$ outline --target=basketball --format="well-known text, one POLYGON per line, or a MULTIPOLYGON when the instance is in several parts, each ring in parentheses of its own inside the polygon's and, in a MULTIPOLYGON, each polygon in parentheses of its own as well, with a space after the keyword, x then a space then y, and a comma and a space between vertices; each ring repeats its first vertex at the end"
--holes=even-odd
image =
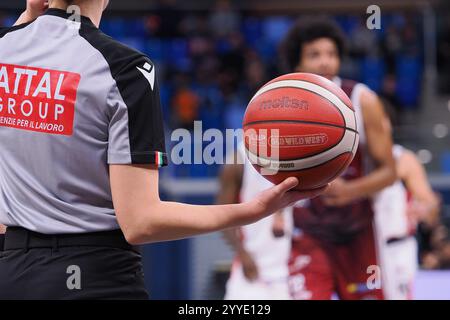
POLYGON ((357 149, 359 140, 355 114, 351 101, 341 88, 328 79, 314 74, 304 73, 293 73, 278 77, 261 87, 249 102, 243 120, 244 138, 246 153, 248 158, 257 171, 274 184, 278 184, 288 177, 294 176, 299 179, 298 190, 308 190, 320 188, 339 176, 351 162, 357 149))

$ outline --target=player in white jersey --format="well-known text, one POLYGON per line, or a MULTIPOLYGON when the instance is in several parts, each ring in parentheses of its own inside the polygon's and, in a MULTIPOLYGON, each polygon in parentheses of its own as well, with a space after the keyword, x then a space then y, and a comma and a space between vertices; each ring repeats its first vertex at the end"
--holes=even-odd
MULTIPOLYGON (((407 213, 408 197, 407 192, 400 178, 392 185, 379 192, 375 197, 374 202, 375 221, 379 251, 378 249, 385 298, 391 300, 403 300, 412 298, 412 285, 417 267, 417 242, 410 230, 407 213)), ((398 168, 400 158, 404 150, 401 146, 395 145, 393 148, 393 153, 398 168)))
MULTIPOLYGON (((225 230, 225 238, 237 254, 232 265, 230 277, 226 286, 225 300, 259 300, 290 299, 287 283, 288 275, 288 262, 291 246, 291 236, 293 223, 292 218, 292 208, 289 207, 251 225, 225 230)), ((272 186, 272 184, 264 178, 255 170, 246 157, 243 144, 240 144, 236 156, 243 165, 235 164, 224 166, 221 176, 221 188, 218 199, 218 203, 222 204, 238 202, 244 202, 254 197, 254 195, 272 186)))
POLYGON ((438 219, 439 200, 432 190, 427 180, 425 171, 420 163, 413 153, 399 145, 394 145, 393 154, 396 161, 397 170, 399 179, 392 185, 384 189, 376 195, 374 202, 375 220, 379 250, 384 293, 386 299, 393 300, 404 300, 413 298, 413 284, 417 269, 418 261, 418 253, 417 242, 414 236, 418 222, 422 222, 429 227, 435 225, 438 219))

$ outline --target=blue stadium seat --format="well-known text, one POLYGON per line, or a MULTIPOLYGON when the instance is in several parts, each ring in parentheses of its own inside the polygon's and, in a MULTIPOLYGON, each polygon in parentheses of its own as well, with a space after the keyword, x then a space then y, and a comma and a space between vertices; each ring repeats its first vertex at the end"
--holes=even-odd
POLYGON ((145 53, 147 46, 146 47, 146 42, 140 37, 136 37, 132 36, 134 37, 118 37, 119 41, 141 52, 145 53))
POLYGON ((177 69, 181 70, 188 71, 191 65, 191 62, 189 58, 189 51, 188 40, 179 38, 181 39, 174 39, 170 41, 166 44, 167 54, 169 58, 170 63, 174 65, 177 69))
POLYGON ((450 174, 450 151, 445 151, 441 156, 441 168, 443 173, 450 174))
POLYGON ((258 42, 262 35, 262 27, 261 20, 258 19, 254 17, 248 17, 250 18, 246 18, 242 24, 242 32, 247 43, 252 46, 256 43, 258 42))
POLYGON ((102 20, 100 29, 105 33, 116 39, 126 37, 127 33, 126 32, 126 23, 125 19, 119 18, 107 18, 102 20))
POLYGON ((166 82, 160 84, 160 96, 163 115, 165 123, 169 123, 171 112, 171 107, 170 109, 171 104, 171 100, 173 92, 173 89, 171 85, 166 80, 166 82))
POLYGON ((153 38, 149 40, 148 39, 146 45, 145 52, 152 60, 160 62, 165 62, 166 60, 165 48, 163 44, 163 41, 157 38, 153 38))
POLYGON ((339 15, 334 18, 336 22, 342 29, 345 34, 350 35, 358 26, 360 22, 359 18, 346 15, 339 15))
POLYGON ((403 107, 408 108, 414 108, 418 106, 418 102, 419 98, 421 82, 421 63, 418 57, 403 56, 399 56, 396 62, 397 84, 396 95, 403 107))
POLYGON ((282 16, 278 17, 271 17, 264 20, 262 25, 262 29, 263 37, 271 43, 276 45, 282 40, 292 24, 292 19, 282 16))
POLYGON ((215 44, 215 48, 217 53, 222 54, 228 53, 231 49, 231 46, 228 40, 226 39, 218 39, 215 44))
POLYGON ((254 46, 255 49, 259 55, 260 55, 264 62, 268 63, 273 62, 274 57, 276 57, 277 48, 277 44, 276 44, 264 39, 259 40, 254 46))
POLYGON ((199 113, 199 118, 202 120, 203 130, 207 130, 209 128, 216 128, 220 130, 223 128, 223 112, 224 106, 221 94, 216 85, 203 86, 195 86, 194 84, 193 88, 194 92, 200 97, 202 98, 199 113))
POLYGON ((2 27, 5 26, 5 27, 14 25, 14 24, 17 20, 20 17, 16 16, 7 16, 2 19, 2 27))
POLYGON ((361 62, 361 70, 362 82, 369 86, 373 91, 380 92, 382 88, 383 80, 385 73, 385 66, 383 60, 379 58, 371 57, 366 57, 361 62))
POLYGON ((127 20, 126 29, 126 33, 133 36, 138 37, 144 38, 148 36, 148 34, 144 18, 139 18, 137 19, 133 19, 127 20))

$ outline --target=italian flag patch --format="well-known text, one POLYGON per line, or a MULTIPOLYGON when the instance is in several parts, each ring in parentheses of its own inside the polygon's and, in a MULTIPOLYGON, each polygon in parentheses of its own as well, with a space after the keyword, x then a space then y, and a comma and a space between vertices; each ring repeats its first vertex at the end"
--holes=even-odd
POLYGON ((161 167, 163 164, 163 153, 161 152, 156 151, 155 154, 155 164, 159 167, 161 167))

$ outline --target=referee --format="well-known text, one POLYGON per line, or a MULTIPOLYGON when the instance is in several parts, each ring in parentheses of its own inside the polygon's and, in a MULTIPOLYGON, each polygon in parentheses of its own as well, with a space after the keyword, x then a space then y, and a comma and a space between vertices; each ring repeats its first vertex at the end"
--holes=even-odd
POLYGON ((25 11, 14 27, 0 29, 0 223, 7 227, 0 253, 0 299, 148 299, 144 286, 142 264, 138 245, 151 242, 173 240, 254 222, 300 199, 317 195, 320 191, 302 193, 290 190, 298 184, 297 178, 290 178, 266 191, 250 202, 241 204, 217 206, 199 206, 160 201, 158 190, 158 167, 167 165, 158 84, 154 64, 144 55, 113 40, 98 29, 103 10, 108 6, 108 0, 29 0, 25 11), (79 18, 66 10, 69 5, 76 5, 82 11, 79 18))

